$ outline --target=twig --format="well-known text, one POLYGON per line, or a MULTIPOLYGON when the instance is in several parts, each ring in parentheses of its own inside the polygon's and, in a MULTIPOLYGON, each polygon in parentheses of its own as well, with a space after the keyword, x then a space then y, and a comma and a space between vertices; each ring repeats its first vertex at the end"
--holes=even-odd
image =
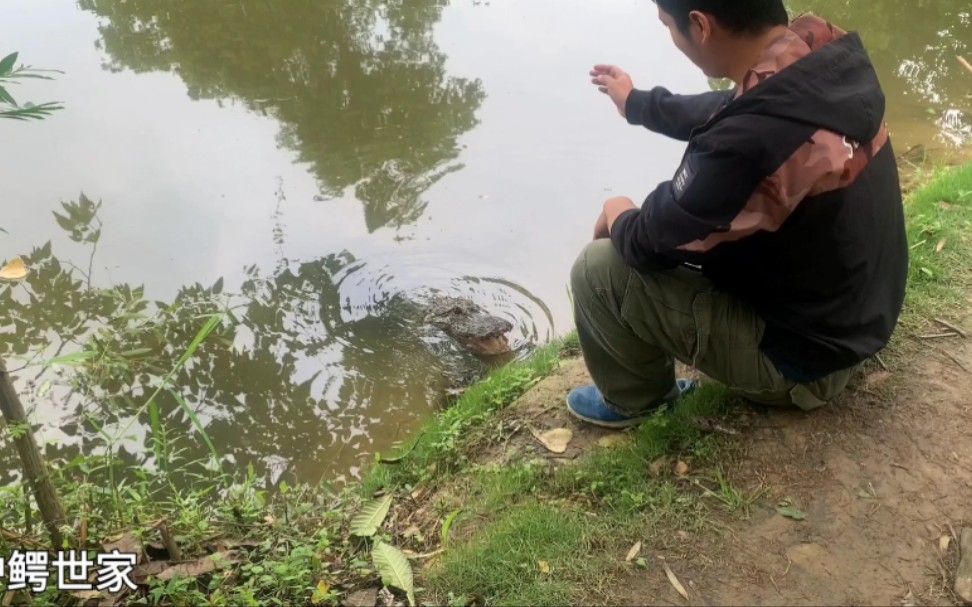
POLYGON ((943 333, 925 334, 917 336, 921 339, 926 340, 948 338, 954 338, 963 337, 959 334, 954 332, 946 332, 948 333, 943 333))
POLYGON ((955 530, 950 521, 946 521, 946 523, 949 528, 951 534, 956 545, 959 545, 960 541, 958 536, 955 530))
POLYGON ((967 373, 970 373, 970 370, 960 361, 954 356, 950 353, 944 350, 939 350, 950 359, 958 366, 967 373))
POLYGON ((163 543, 169 556, 169 560, 180 561, 182 560, 182 555, 181 550, 178 544, 175 540, 173 536, 166 520, 164 520, 159 523, 157 527, 160 533, 163 543))
POLYGON ((963 339, 967 339, 968 335, 966 331, 961 328, 954 325, 944 320, 936 318, 934 322, 960 335, 963 339))
POLYGON ((972 74, 972 64, 971 64, 965 59, 961 56, 956 57, 958 60, 969 73, 972 74))
POLYGON ((417 560, 423 560, 431 558, 445 552, 446 548, 441 548, 434 551, 427 553, 423 553, 419 554, 409 550, 402 551, 409 558, 417 560))
POLYGON ((771 574, 769 577, 777 592, 781 597, 783 595, 782 594, 775 580, 771 574))
POLYGON ((874 358, 875 358, 882 368, 886 371, 890 372, 891 370, 890 368, 880 355, 881 354, 875 354, 874 358))
POLYGON ((40 550, 48 550, 48 547, 41 543, 28 537, 6 530, 0 530, 0 538, 6 541, 13 542, 26 547, 29 547, 40 550))

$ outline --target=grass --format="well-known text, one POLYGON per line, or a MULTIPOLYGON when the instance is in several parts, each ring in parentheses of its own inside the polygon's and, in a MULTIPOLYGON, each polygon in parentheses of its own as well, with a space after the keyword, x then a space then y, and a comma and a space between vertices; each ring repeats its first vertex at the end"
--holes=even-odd
POLYGON ((909 236, 911 263, 905 313, 902 319, 905 327, 914 328, 926 319, 948 315, 968 305, 964 291, 968 286, 968 269, 972 260, 972 164, 950 170, 940 169, 928 183, 914 192, 909 198, 905 207, 909 236))
MULTIPOLYGON (((730 398, 720 386, 708 385, 690 397, 677 410, 662 413, 630 433, 629 440, 618 446, 598 449, 574 463, 554 471, 541 463, 527 462, 506 466, 473 467, 436 479, 448 500, 439 507, 442 512, 463 507, 463 513, 452 526, 451 539, 442 560, 427 575, 427 589, 434 604, 572 604, 605 602, 618 590, 616 583, 623 572, 616 555, 625 553, 634 541, 650 540, 680 530, 697 531, 710 525, 713 519, 702 501, 704 494, 687 480, 674 475, 667 455, 675 453, 695 467, 709 464, 728 451, 712 435, 705 435, 691 423, 694 417, 720 415, 730 398), (551 573, 544 573, 540 561, 549 564, 551 573), (663 463, 650 473, 656 462, 663 463)), ((719 491, 715 474, 711 485, 719 491)))
POLYGON ((586 584, 599 573, 589 560, 593 538, 591 526, 583 514, 568 504, 556 506, 529 498, 513 509, 504 511, 478 531, 476 542, 468 541, 446 552, 441 562, 428 578, 429 590, 455 604, 467 604, 472 599, 479 603, 502 605, 575 605, 574 584, 586 584))

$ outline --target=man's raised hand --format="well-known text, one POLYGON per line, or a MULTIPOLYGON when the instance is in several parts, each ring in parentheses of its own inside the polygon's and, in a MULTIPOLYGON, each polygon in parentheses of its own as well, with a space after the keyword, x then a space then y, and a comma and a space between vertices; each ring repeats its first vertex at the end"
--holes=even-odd
POLYGON ((615 104, 620 115, 626 119, 625 107, 629 95, 634 88, 633 83, 628 73, 613 65, 596 65, 590 73, 593 84, 597 85, 599 91, 609 96, 615 104))

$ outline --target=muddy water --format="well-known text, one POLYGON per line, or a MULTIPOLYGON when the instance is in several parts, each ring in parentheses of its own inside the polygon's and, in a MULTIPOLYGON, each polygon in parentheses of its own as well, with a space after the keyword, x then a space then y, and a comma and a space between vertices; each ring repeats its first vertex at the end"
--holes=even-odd
MULTIPOLYGON (((614 62, 629 70, 640 87, 661 84, 683 92, 707 90, 709 82, 674 50, 649 1, 520 0, 285 0, 187 1, 151 0, 8 1, 0 32, 4 46, 32 64, 64 71, 56 80, 17 87, 21 99, 63 101, 67 109, 40 124, 2 124, 0 197, 4 200, 0 256, 31 255, 38 269, 0 313, 0 353, 8 357, 77 352, 106 304, 84 295, 87 285, 143 287, 149 301, 190 303, 217 289, 230 294, 241 323, 212 343, 198 363, 179 376, 178 394, 197 412, 219 452, 242 469, 248 465, 307 481, 353 475, 376 453, 403 439, 440 404, 450 388, 482 373, 488 366, 424 323, 417 303, 435 292, 469 297, 515 324, 513 341, 519 355, 571 327, 566 281, 575 254, 588 238, 601 202, 611 194, 641 198, 676 167, 682 147, 628 126, 587 82, 586 71, 595 62, 614 62), (101 204, 96 216, 54 218, 63 201, 77 201, 82 193, 101 204), (100 224, 97 236, 77 229, 100 224)), ((972 78, 955 60, 972 36, 968 10, 961 1, 912 3, 805 0, 792 8, 812 10, 863 32, 889 94, 889 116, 899 149, 955 149, 969 142, 972 78)), ((50 451, 66 457, 101 445, 90 425, 77 422, 84 408, 57 369, 31 369, 19 382, 50 451)), ((148 459, 147 420, 139 417, 119 446, 132 464, 148 459)), ((165 421, 170 433, 186 435, 190 457, 206 453, 188 421, 170 401, 165 421)), ((191 337, 199 320, 174 327, 173 334, 191 337)))

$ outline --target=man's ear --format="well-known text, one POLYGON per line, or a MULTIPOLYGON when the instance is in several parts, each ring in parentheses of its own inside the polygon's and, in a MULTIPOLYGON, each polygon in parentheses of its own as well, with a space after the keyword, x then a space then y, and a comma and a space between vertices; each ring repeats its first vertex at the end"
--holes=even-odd
POLYGON ((706 44, 711 39, 712 33, 712 22, 709 16, 699 11, 691 11, 689 14, 689 23, 690 37, 700 44, 706 44))

